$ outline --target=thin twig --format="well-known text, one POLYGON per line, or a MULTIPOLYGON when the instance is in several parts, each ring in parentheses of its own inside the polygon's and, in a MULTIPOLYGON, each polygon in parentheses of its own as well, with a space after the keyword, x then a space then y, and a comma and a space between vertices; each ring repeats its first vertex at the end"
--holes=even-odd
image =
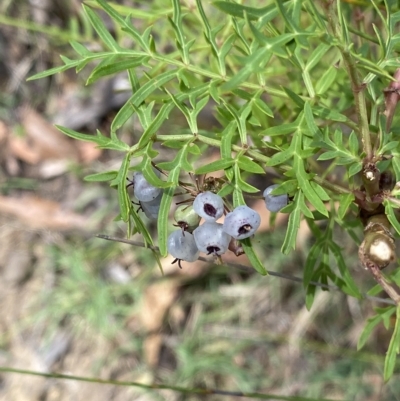
POLYGON ((338 39, 339 43, 338 48, 342 55, 343 61, 349 76, 354 99, 360 135, 363 145, 363 149, 366 155, 366 160, 371 162, 373 155, 368 120, 368 116, 366 104, 365 88, 360 79, 358 70, 354 59, 351 53, 351 44, 345 43, 342 34, 340 25, 334 4, 337 3, 334 1, 328 1, 328 21, 334 36, 338 39))
MULTIPOLYGON (((99 234, 95 236, 98 238, 116 242, 119 242, 131 245, 150 249, 154 251, 159 251, 159 248, 157 246, 153 246, 147 245, 141 242, 111 236, 102 234, 99 234)), ((291 275, 268 270, 267 273, 268 275, 296 282, 302 283, 304 279, 291 275)), ((388 299, 367 295, 366 293, 362 293, 363 298, 369 300, 386 304, 394 305, 395 303, 392 299, 388 299)), ((224 262, 224 266, 231 267, 247 272, 252 272, 255 270, 251 267, 236 263, 224 262)), ((326 284, 314 281, 310 281, 310 285, 314 285, 314 286, 335 291, 343 292, 338 286, 326 284)), ((198 260, 206 263, 215 264, 215 260, 213 258, 209 258, 199 257, 198 260)))
POLYGON ((270 394, 265 394, 253 392, 249 393, 221 390, 217 389, 197 388, 191 388, 154 383, 149 385, 131 381, 127 381, 109 380, 90 377, 77 376, 57 373, 51 373, 39 372, 8 367, 0 367, 0 372, 15 373, 24 375, 37 376, 54 379, 73 380, 101 384, 124 386, 137 387, 149 390, 170 390, 186 394, 217 395, 236 397, 244 397, 258 399, 292 401, 334 401, 330 399, 319 399, 297 396, 286 396, 270 394))

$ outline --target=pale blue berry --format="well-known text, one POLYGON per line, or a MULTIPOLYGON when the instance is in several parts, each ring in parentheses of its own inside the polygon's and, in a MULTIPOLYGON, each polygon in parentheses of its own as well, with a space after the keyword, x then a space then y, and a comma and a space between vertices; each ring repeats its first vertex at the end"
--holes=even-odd
POLYGON ((171 233, 167 240, 167 248, 169 253, 175 258, 179 260, 183 260, 189 262, 193 262, 198 259, 199 255, 199 251, 196 244, 194 237, 191 233, 187 232, 183 232, 182 230, 178 230, 171 233))
POLYGON ((288 196, 287 194, 277 195, 271 195, 272 191, 279 186, 279 184, 275 184, 268 187, 264 190, 263 194, 265 201, 266 207, 269 211, 274 212, 278 212, 288 204, 288 196))
POLYGON ((201 225, 193 231, 193 233, 198 249, 202 252, 208 254, 221 255, 225 253, 228 249, 231 238, 230 235, 223 231, 223 225, 219 223, 207 221, 201 225))
POLYGON ((193 208, 196 213, 207 221, 215 221, 223 215, 224 211, 224 205, 223 200, 220 196, 209 191, 198 193, 193 203, 193 208))
POLYGON ((238 206, 231 212, 226 215, 223 225, 223 230, 234 238, 239 240, 247 238, 253 235, 256 231, 260 225, 261 221, 260 215, 255 211, 247 206, 238 206))

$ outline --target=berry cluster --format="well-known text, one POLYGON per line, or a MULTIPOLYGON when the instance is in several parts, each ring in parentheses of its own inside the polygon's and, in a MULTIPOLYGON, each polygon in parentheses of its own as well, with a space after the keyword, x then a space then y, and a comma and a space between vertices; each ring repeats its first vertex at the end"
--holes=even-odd
MULTIPOLYGON (((229 212, 221 196, 208 190, 204 190, 204 185, 202 191, 198 191, 191 205, 181 205, 176 209, 174 217, 179 229, 170 234, 167 241, 168 252, 173 256, 181 268, 181 261, 193 262, 198 259, 200 252, 219 257, 229 249, 236 247, 230 244, 234 241, 246 239, 254 235, 262 222, 260 216, 256 211, 245 205, 239 206, 229 212), (223 224, 216 221, 226 213, 223 224), (201 218, 205 219, 204 223, 200 225, 201 218)), ((135 172, 129 186, 133 186, 134 195, 139 202, 140 207, 149 219, 157 219, 163 193, 161 189, 149 184, 141 172, 135 172)), ((289 203, 287 194, 279 195, 270 194, 279 185, 275 184, 265 189, 263 195, 267 209, 272 212, 278 212, 289 203)), ((159 176, 159 171, 155 171, 159 176)))

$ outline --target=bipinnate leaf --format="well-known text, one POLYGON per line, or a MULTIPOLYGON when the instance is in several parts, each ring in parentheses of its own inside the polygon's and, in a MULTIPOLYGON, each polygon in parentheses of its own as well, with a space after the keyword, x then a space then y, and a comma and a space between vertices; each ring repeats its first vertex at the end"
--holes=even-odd
POLYGON ((98 34, 104 44, 112 51, 117 52, 121 49, 115 40, 109 32, 100 18, 93 10, 84 4, 83 3, 83 8, 91 23, 91 24, 98 34))
POLYGON ((144 101, 157 89, 164 85, 171 80, 177 76, 177 70, 170 70, 156 76, 152 78, 142 86, 140 88, 137 92, 133 94, 119 111, 112 122, 111 129, 116 132, 133 114, 135 110, 132 106, 133 105, 137 107, 144 101))

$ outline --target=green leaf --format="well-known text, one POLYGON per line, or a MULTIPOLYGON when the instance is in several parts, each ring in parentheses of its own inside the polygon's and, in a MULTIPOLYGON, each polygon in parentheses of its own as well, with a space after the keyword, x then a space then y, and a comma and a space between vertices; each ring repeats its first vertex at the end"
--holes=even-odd
POLYGON ((305 206, 304 200, 304 196, 302 192, 298 191, 295 196, 294 201, 292 205, 293 209, 289 216, 288 226, 286 232, 285 238, 281 250, 283 254, 287 254, 293 249, 295 249, 297 235, 300 225, 302 207, 305 206))
POLYGON ((235 162, 235 160, 231 158, 229 159, 221 159, 207 164, 197 169, 196 168, 195 174, 205 174, 217 171, 223 170, 227 168, 232 166, 235 162))
MULTIPOLYGON (((308 285, 306 291, 306 296, 305 303, 307 310, 310 310, 313 304, 315 296, 316 290, 316 286, 314 285, 308 285)), ((316 279, 312 280, 315 281, 316 281, 316 279)))
POLYGON ((279 185, 279 187, 274 189, 272 193, 274 195, 287 194, 291 194, 298 190, 298 182, 295 178, 294 180, 289 180, 284 182, 279 185))
MULTIPOLYGON (((316 191, 312 186, 308 175, 305 170, 304 164, 304 160, 300 157, 301 145, 300 143, 301 141, 300 131, 298 131, 295 136, 292 143, 296 151, 294 155, 294 160, 293 169, 296 173, 296 177, 298 181, 299 186, 307 199, 322 215, 328 216, 328 212, 324 204, 316 191)), ((320 189, 318 193, 322 193, 320 189)))
POLYGON ((328 109, 324 107, 320 106, 314 106, 313 109, 315 115, 324 119, 341 122, 347 122, 348 118, 334 109, 328 109))
POLYGON ((101 148, 108 149, 112 149, 122 151, 130 151, 130 146, 121 141, 103 136, 98 130, 96 135, 83 134, 68 128, 56 125, 56 128, 68 136, 76 139, 95 143, 101 148))
POLYGON ((258 98, 255 98, 253 101, 253 105, 264 114, 272 118, 274 117, 274 115, 271 109, 267 106, 265 102, 258 98))
POLYGON ((143 175, 148 182, 152 185, 159 188, 165 188, 171 186, 171 183, 162 180, 155 174, 153 166, 151 162, 151 158, 147 156, 147 157, 144 158, 143 163, 140 164, 141 170, 143 173, 143 175))
POLYGON ((304 107, 304 102, 301 98, 300 96, 299 96, 290 89, 285 87, 283 87, 283 89, 286 93, 294 102, 300 109, 303 109, 304 107))
POLYGON ((398 152, 392 152, 393 157, 391 161, 392 161, 393 170, 394 170, 396 178, 396 181, 400 181, 400 153, 398 152))
POLYGON ((293 150, 290 148, 283 151, 277 153, 273 155, 267 163, 267 166, 271 166, 270 167, 278 165, 283 163, 290 159, 293 155, 293 150))
POLYGON ((380 151, 380 155, 381 153, 382 155, 388 153, 394 149, 396 149, 398 147, 399 143, 398 141, 390 141, 384 145, 380 151))
POLYGON ((265 136, 278 136, 290 134, 294 133, 298 128, 298 122, 293 122, 291 123, 283 124, 271 127, 263 131, 260 135, 265 136))
POLYGON ((310 71, 315 67, 330 48, 330 46, 324 43, 320 43, 318 46, 307 59, 307 62, 305 68, 308 71, 310 71))
POLYGON ((257 50, 251 55, 247 57, 243 58, 244 67, 238 72, 226 83, 222 84, 221 89, 223 91, 230 91, 236 88, 243 82, 253 73, 261 71, 269 60, 272 55, 271 51, 268 47, 264 47, 257 50))
POLYGON ((229 112, 233 117, 236 123, 238 128, 239 134, 242 144, 247 144, 247 138, 246 121, 247 117, 250 112, 251 108, 251 104, 247 103, 246 106, 248 106, 247 109, 247 115, 240 115, 238 110, 237 110, 223 99, 221 99, 224 105, 229 112))
POLYGON ((113 170, 115 171, 110 171, 99 173, 88 175, 84 177, 84 180, 90 182, 102 182, 114 180, 117 176, 118 175, 118 171, 113 170))
POLYGON ((237 161, 238 164, 240 168, 241 169, 248 172, 258 174, 265 174, 265 172, 263 168, 258 164, 249 158, 245 156, 240 156, 237 161))
POLYGON ((143 34, 143 38, 130 21, 130 15, 136 10, 130 6, 129 11, 125 20, 107 1, 103 0, 95 0, 107 14, 122 27, 122 30, 126 32, 132 36, 135 40, 145 51, 149 51, 149 43, 145 40, 147 35, 143 34))
POLYGON ((221 135, 221 147, 220 151, 221 153, 221 159, 225 159, 226 160, 230 158, 231 158, 232 148, 232 138, 235 132, 236 128, 236 126, 234 122, 230 122, 225 128, 222 132, 221 135))
POLYGON ((174 30, 178 47, 181 53, 182 59, 185 64, 189 64, 189 47, 190 47, 186 41, 184 31, 183 33, 182 16, 180 2, 179 0, 172 0, 173 10, 174 8, 173 16, 173 20, 169 18, 168 19, 172 26, 174 30))
POLYGON ((400 235, 400 224, 397 219, 394 213, 393 208, 389 200, 385 199, 383 203, 384 203, 385 209, 385 213, 389 221, 398 234, 400 235))
MULTIPOLYGON (((161 256, 166 257, 168 254, 167 245, 168 231, 168 227, 169 213, 174 195, 175 194, 176 186, 172 186, 165 189, 160 206, 159 214, 157 221, 157 229, 159 245, 160 252, 161 256)), ((176 179, 176 175, 177 171, 170 174, 171 182, 176 179)), ((179 171, 178 176, 179 178, 179 171)))
POLYGON ((100 137, 93 135, 87 134, 83 134, 68 128, 56 125, 56 128, 59 130, 63 133, 72 138, 85 141, 92 142, 99 144, 103 144, 105 139, 109 139, 102 136, 100 137))
MULTIPOLYGON (((174 108, 174 102, 171 100, 163 104, 160 110, 155 118, 153 118, 151 122, 142 135, 139 141, 139 148, 145 147, 162 125, 164 121, 168 118, 169 114, 174 108)), ((202 84, 197 87, 193 88, 187 93, 181 93, 175 97, 178 101, 182 101, 188 98, 189 95, 197 96, 201 96, 208 88, 208 84, 202 84)))
MULTIPOLYGON (((130 207, 130 215, 132 218, 134 222, 136 230, 142 235, 146 248, 148 246, 154 246, 154 243, 152 237, 147 228, 138 214, 134 207, 130 207)), ((152 250, 153 253, 159 266, 162 273, 163 273, 162 266, 160 262, 158 253, 154 250, 152 250)))
POLYGON ((397 355, 399 354, 400 348, 399 350, 400 344, 400 306, 397 306, 396 313, 396 321, 395 326, 385 359, 384 370, 384 379, 386 383, 393 375, 394 370, 396 363, 397 355))
POLYGON ((33 75, 28 78, 27 77, 27 81, 30 81, 43 78, 49 76, 65 71, 72 68, 77 67, 81 60, 69 60, 65 65, 57 67, 52 68, 33 75))
POLYGON ((362 167, 362 161, 354 163, 349 167, 348 171, 349 177, 351 177, 355 175, 359 172, 361 171, 362 167))
POLYGON ((357 155, 358 155, 359 147, 359 142, 357 136, 353 130, 349 137, 349 149, 352 154, 357 155))
POLYGON ((315 90, 317 95, 321 95, 325 93, 333 84, 336 80, 337 72, 337 68, 334 66, 330 66, 321 77, 317 82, 315 86, 315 90))
POLYGON ((145 56, 143 57, 137 57, 121 60, 117 60, 114 58, 104 59, 105 63, 102 63, 94 69, 88 78, 86 83, 87 85, 91 84, 100 78, 106 76, 114 74, 133 68, 145 65, 150 57, 145 56))
POLYGON ((339 200, 338 217, 342 220, 343 220, 346 214, 349 207, 355 199, 354 194, 350 193, 348 194, 342 194, 339 196, 339 200))
POLYGON ((192 154, 200 156, 202 153, 199 147, 195 143, 191 143, 188 148, 188 152, 192 154))
POLYGON ((361 299, 362 295, 357 285, 354 281, 350 273, 346 263, 344 259, 340 248, 337 244, 333 242, 329 242, 329 247, 332 253, 336 260, 339 270, 344 281, 346 286, 341 288, 344 292, 356 298, 361 299))
POLYGON ((117 43, 112 36, 108 31, 103 22, 97 14, 90 8, 83 4, 83 8, 91 23, 93 27, 96 31, 103 42, 109 49, 115 52, 121 50, 120 46, 117 43))
POLYGON ((313 279, 316 264, 320 257, 320 254, 326 252, 325 248, 322 243, 322 239, 316 242, 311 248, 308 253, 304 269, 303 276, 303 284, 305 288, 309 287, 310 283, 313 279))
POLYGON ((247 238, 239 242, 242 246, 244 251, 250 262, 250 263, 255 270, 262 275, 268 275, 268 273, 265 267, 260 260, 258 256, 253 248, 250 238, 247 238))
POLYGON ((373 330, 382 320, 381 314, 377 314, 377 315, 368 319, 366 324, 361 334, 357 344, 357 350, 359 350, 363 347, 370 336, 373 330))
POLYGON ((130 160, 131 156, 130 153, 127 153, 123 161, 117 176, 115 180, 117 182, 118 200, 120 207, 120 211, 121 217, 124 222, 127 222, 129 218, 129 212, 131 208, 131 202, 127 190, 126 186, 129 164, 130 166, 130 160))
POLYGON ((314 190, 318 196, 322 201, 330 201, 331 198, 321 186, 313 181, 310 181, 311 186, 314 190))
POLYGON ((79 43, 73 40, 69 42, 71 43, 70 44, 73 48, 80 56, 85 57, 92 54, 86 47, 79 43))
POLYGON ((314 119, 312 110, 311 106, 309 102, 305 102, 304 105, 304 116, 309 130, 309 134, 306 132, 305 134, 308 136, 314 137, 318 132, 319 131, 314 119))
POLYGON ((237 179, 237 184, 241 191, 249 193, 258 193, 259 191, 259 189, 249 184, 240 177, 242 176, 238 176, 237 179))
POLYGON ((219 96, 217 85, 218 85, 218 81, 214 80, 211 80, 209 84, 209 92, 214 101, 218 104, 220 104, 220 94, 219 96))
POLYGON ((369 290, 367 291, 367 295, 373 296, 377 296, 379 294, 383 291, 381 286, 378 284, 377 284, 369 290))
POLYGON ((116 131, 122 127, 125 122, 133 115, 134 111, 133 105, 139 107, 141 103, 147 99, 154 91, 164 85, 171 80, 177 76, 177 70, 169 70, 152 78, 140 88, 137 92, 133 94, 119 111, 115 117, 111 125, 111 130, 116 131))
POLYGON ((276 7, 273 5, 261 8, 256 8, 245 6, 235 3, 224 1, 216 1, 212 3, 212 4, 219 9, 225 13, 231 15, 235 17, 244 18, 244 14, 247 14, 248 18, 254 20, 264 17, 269 14, 271 14, 271 19, 277 15, 276 7))

